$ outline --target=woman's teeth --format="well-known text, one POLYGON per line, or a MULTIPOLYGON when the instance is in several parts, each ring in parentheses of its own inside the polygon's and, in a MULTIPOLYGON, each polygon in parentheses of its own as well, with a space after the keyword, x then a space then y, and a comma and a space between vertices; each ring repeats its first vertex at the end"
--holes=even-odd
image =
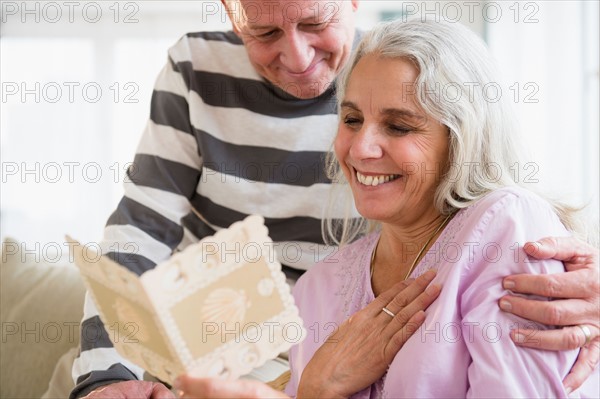
POLYGON ((388 175, 370 176, 366 176, 357 171, 356 174, 357 179, 361 184, 369 186, 376 186, 397 179, 399 175, 392 174, 388 175))

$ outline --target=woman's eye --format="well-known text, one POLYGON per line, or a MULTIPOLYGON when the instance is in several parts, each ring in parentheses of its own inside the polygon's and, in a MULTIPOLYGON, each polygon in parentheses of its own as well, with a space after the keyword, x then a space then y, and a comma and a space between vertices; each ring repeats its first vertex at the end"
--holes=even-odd
POLYGON ((388 126, 389 131, 397 135, 405 135, 411 132, 413 130, 412 129, 405 126, 395 125, 394 126, 393 124, 388 126))

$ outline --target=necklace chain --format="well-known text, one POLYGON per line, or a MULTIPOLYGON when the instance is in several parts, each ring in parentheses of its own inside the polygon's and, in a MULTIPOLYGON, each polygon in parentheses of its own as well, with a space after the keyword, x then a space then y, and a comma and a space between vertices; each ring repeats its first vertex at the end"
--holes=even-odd
MULTIPOLYGON (((425 250, 439 231, 443 229, 447 224, 453 215, 451 212, 442 222, 436 229, 426 242, 421 248, 419 252, 414 260, 411 265, 407 273, 404 278, 405 281, 409 277, 413 270, 420 260, 425 250)), ((374 270, 374 262, 375 256, 379 243, 381 237, 380 235, 371 256, 370 265, 370 275, 372 280, 374 270)))

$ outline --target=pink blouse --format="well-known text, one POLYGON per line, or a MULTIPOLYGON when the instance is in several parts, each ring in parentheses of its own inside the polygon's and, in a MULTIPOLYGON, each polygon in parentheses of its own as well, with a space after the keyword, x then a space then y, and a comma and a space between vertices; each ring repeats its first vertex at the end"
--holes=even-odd
MULTIPOLYGON (((497 397, 566 397, 562 382, 578 355, 578 350, 558 352, 529 349, 515 346, 508 335, 514 327, 549 328, 501 311, 498 306, 498 299, 509 292, 502 288, 501 279, 509 274, 528 273, 556 273, 564 271, 562 263, 554 260, 539 261, 528 258, 522 249, 523 242, 549 236, 569 235, 547 202, 530 192, 520 188, 513 187, 494 191, 473 205, 457 213, 412 273, 413 279, 431 268, 439 271, 433 283, 443 284, 440 296, 427 310, 425 323, 405 344, 396 356, 385 375, 371 386, 355 394, 352 398, 497 397)), ((285 393, 295 397, 303 369, 334 328, 374 299, 369 273, 370 257, 380 233, 373 233, 344 248, 316 265, 299 280, 294 289, 294 296, 308 332, 306 339, 290 350, 291 379, 285 393)), ((571 397, 600 397, 599 376, 596 371, 579 390, 571 393, 571 397)))

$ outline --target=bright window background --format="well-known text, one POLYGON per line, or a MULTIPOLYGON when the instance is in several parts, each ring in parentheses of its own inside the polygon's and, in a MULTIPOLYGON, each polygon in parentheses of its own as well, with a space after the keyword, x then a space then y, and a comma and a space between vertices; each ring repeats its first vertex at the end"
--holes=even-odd
MULTIPOLYGON (((0 112, 2 181, 0 217, 1 236, 14 236, 30 249, 41 251, 50 243, 62 243, 65 232, 84 242, 100 240, 103 225, 121 197, 124 171, 133 154, 149 113, 149 102, 154 80, 166 60, 166 49, 188 31, 229 29, 219 1, 207 1, 138 1, 76 2, 71 10, 61 2, 2 2, 0 33, 0 72, 2 95, 0 112)), ((460 20, 485 38, 500 63, 506 79, 503 94, 515 97, 515 105, 540 186, 575 204, 588 203, 592 220, 598 220, 598 91, 598 3, 594 1, 513 2, 465 1, 412 2, 364 0, 360 5, 358 25, 365 30, 384 17, 437 12, 452 20, 460 20)), ((521 165, 519 171, 523 179, 534 170, 521 165)))

